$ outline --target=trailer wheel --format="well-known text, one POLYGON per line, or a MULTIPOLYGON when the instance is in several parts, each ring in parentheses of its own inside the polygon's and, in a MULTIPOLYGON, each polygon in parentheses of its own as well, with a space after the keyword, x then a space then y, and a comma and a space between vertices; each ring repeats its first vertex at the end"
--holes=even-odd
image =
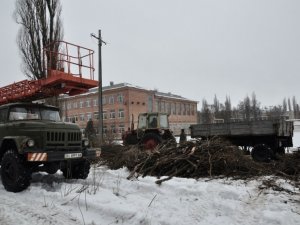
POLYGON ((280 155, 284 155, 285 153, 285 148, 283 147, 279 147, 276 152, 280 155))
POLYGON ((146 133, 142 139, 141 143, 142 143, 144 149, 147 150, 151 150, 155 149, 158 145, 162 143, 162 138, 156 134, 154 133, 147 133, 147 135, 146 133))
POLYGON ((255 146, 254 146, 252 150, 251 155, 254 161, 261 162, 270 162, 273 156, 273 152, 272 149, 268 146, 264 144, 259 144, 255 146))

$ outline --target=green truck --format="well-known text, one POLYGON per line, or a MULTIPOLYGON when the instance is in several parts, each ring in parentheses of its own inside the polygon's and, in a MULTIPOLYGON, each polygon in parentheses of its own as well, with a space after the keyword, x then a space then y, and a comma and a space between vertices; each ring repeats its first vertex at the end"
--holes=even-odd
POLYGON ((32 173, 42 171, 52 174, 56 173, 60 168, 65 178, 86 179, 89 173, 90 167, 90 161, 95 159, 100 156, 101 148, 91 148, 87 139, 83 138, 79 126, 73 123, 65 123, 60 120, 59 108, 39 103, 25 103, 12 103, 0 106, 0 147, 1 179, 6 191, 19 192, 27 188, 30 184, 32 173))

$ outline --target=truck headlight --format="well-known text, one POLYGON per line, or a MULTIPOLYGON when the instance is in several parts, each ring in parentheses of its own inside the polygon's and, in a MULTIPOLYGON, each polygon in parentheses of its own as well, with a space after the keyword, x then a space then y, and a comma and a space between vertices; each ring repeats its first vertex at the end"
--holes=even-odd
POLYGON ((86 147, 89 145, 89 140, 85 139, 87 140, 83 140, 83 146, 86 147))
POLYGON ((34 140, 30 139, 28 139, 27 142, 26 142, 28 147, 33 147, 35 144, 34 140))

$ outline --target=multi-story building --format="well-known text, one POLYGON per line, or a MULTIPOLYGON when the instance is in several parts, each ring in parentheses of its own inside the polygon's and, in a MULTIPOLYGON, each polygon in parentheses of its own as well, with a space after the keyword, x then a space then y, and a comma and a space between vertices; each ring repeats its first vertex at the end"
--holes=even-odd
MULTIPOLYGON (((111 132, 120 137, 122 132, 131 127, 132 118, 136 128, 137 126, 138 114, 144 112, 165 112, 169 114, 170 127, 176 136, 180 133, 180 129, 185 129, 188 134, 189 130, 189 125, 197 123, 197 101, 190 100, 180 96, 170 93, 165 93, 154 90, 149 90, 126 83, 115 84, 111 81, 110 86, 103 87, 102 101, 103 107, 103 129, 104 133, 111 132)), ((62 117, 64 121, 77 123, 83 129, 86 127, 87 121, 92 120, 95 128, 97 131, 99 118, 98 107, 98 88, 94 88, 87 93, 75 96, 64 96, 60 98, 60 103, 62 110, 62 117)))

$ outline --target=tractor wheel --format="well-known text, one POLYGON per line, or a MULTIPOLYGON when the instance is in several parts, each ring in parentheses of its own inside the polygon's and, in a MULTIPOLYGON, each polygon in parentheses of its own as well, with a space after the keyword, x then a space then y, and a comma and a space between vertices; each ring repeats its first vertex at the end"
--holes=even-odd
POLYGON ((12 192, 20 192, 24 190, 30 185, 31 175, 30 171, 24 164, 24 160, 17 153, 12 150, 8 150, 8 151, 4 153, 1 164, 1 174, 2 182, 6 190, 12 192))
POLYGON ((135 134, 127 134, 124 139, 123 142, 124 145, 133 145, 138 144, 138 142, 137 135, 135 134))
POLYGON ((254 146, 251 152, 251 155, 254 161, 261 162, 270 162, 270 161, 273 157, 273 152, 271 148, 264 144, 259 144, 255 146, 254 146))
POLYGON ((146 134, 145 134, 141 141, 141 143, 144 149, 147 150, 151 150, 155 149, 158 145, 162 143, 162 138, 158 135, 154 133, 148 133, 146 134))

